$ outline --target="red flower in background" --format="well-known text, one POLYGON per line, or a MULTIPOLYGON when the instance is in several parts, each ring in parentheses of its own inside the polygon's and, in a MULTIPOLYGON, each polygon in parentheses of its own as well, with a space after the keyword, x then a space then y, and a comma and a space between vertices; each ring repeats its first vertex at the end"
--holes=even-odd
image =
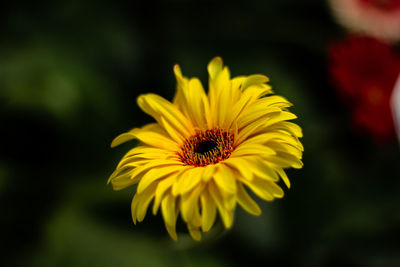
POLYGON ((400 0, 329 0, 334 16, 338 22, 351 31, 356 33, 360 33, 378 38, 387 42, 395 42, 400 41, 400 0))
POLYGON ((395 83, 400 72, 400 61, 398 55, 389 45, 372 38, 366 37, 351 37, 346 40, 338 42, 332 45, 330 49, 330 70, 334 84, 337 88, 342 98, 349 104, 355 124, 360 129, 367 130, 378 140, 385 140, 393 138, 395 133, 392 115, 390 105, 390 99, 395 83))
POLYGON ((395 12, 399 10, 400 8, 400 0, 357 0, 359 1, 361 5, 365 5, 366 8, 372 8, 380 10, 383 12, 395 12))

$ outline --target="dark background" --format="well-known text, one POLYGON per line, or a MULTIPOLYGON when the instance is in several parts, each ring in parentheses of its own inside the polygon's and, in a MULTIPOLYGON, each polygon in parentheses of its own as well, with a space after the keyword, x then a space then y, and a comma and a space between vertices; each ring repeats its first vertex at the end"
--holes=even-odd
POLYGON ((374 142, 369 136, 354 132, 348 108, 340 102, 329 78, 327 48, 331 42, 345 37, 345 32, 334 22, 327 2, 319 0, 278 0, 237 2, 191 1, 136 1, 129 4, 122 1, 11 1, 1 4, 0 21, 0 243, 0 266, 254 266, 400 266, 400 215, 399 211, 400 197, 399 144, 395 141, 382 144, 374 142), (189 237, 183 225, 178 224, 180 242, 173 242, 166 233, 161 217, 148 214, 144 222, 134 226, 130 216, 130 202, 135 190, 130 188, 115 193, 106 181, 121 157, 135 143, 130 143, 111 150, 109 144, 115 136, 129 129, 153 121, 136 106, 136 98, 140 93, 155 92, 170 100, 175 92, 175 82, 172 70, 174 64, 179 63, 185 76, 197 76, 206 84, 207 78, 206 65, 214 56, 221 56, 229 67, 233 76, 260 73, 268 75, 275 92, 286 97, 296 106, 292 109, 304 131, 304 169, 288 171, 292 184, 285 197, 272 203, 259 202, 264 212, 260 217, 254 217, 238 209, 232 231, 224 232, 220 223, 198 243, 189 237))

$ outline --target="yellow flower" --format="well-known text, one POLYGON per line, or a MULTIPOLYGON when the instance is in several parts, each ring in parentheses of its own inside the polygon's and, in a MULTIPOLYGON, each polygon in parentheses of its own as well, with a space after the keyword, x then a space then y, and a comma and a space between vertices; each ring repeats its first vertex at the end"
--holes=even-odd
POLYGON ((286 109, 292 105, 285 99, 272 94, 271 87, 265 83, 270 80, 264 75, 239 76, 231 79, 229 69, 223 66, 222 58, 216 57, 208 64, 209 80, 209 90, 207 95, 199 79, 184 77, 178 65, 173 68, 177 81, 177 92, 172 103, 155 94, 140 95, 136 101, 143 111, 153 117, 157 121, 140 128, 135 128, 116 137, 112 143, 112 147, 136 138, 140 144, 128 152, 122 159, 109 179, 114 189, 119 190, 138 183, 137 190, 131 205, 133 222, 142 221, 150 204, 153 200, 152 212, 156 215, 160 207, 167 231, 173 239, 178 240, 175 228, 179 213, 185 223, 192 238, 196 240, 201 240, 201 231, 206 232, 213 226, 218 212, 226 229, 232 227, 235 208, 237 203, 250 214, 260 215, 261 211, 258 205, 247 193, 248 188, 265 201, 283 197, 284 193, 278 184, 279 178, 290 188, 290 182, 283 168, 302 168, 301 162, 303 147, 298 138, 302 136, 301 127, 287 120, 296 119, 295 115, 286 109))

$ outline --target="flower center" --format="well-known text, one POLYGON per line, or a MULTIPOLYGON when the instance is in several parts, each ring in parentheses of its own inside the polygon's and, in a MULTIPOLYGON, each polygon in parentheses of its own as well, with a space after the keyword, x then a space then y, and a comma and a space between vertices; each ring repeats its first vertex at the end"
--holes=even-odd
POLYGON ((218 128, 202 131, 196 132, 196 135, 189 137, 191 138, 186 139, 182 146, 180 151, 179 156, 182 162, 188 165, 199 167, 217 163, 228 158, 231 154, 233 150, 233 144, 234 138, 233 134, 218 128))
POLYGON ((216 148, 217 148, 218 144, 213 140, 206 140, 197 144, 197 145, 194 150, 195 153, 206 154, 208 152, 210 152, 216 148))

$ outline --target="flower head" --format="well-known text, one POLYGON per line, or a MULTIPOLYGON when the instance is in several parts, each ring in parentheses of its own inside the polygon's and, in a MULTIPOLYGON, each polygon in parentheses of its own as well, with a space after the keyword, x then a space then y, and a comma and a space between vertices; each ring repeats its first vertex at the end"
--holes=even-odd
POLYGON ((259 206, 247 193, 248 188, 265 201, 283 197, 284 192, 277 183, 281 179, 290 188, 290 182, 283 169, 289 167, 302 168, 301 162, 303 147, 298 138, 302 136, 301 128, 289 121, 297 117, 286 109, 292 105, 282 97, 273 95, 266 76, 260 75, 241 76, 231 79, 228 68, 223 66, 222 60, 218 57, 208 64, 209 80, 209 90, 207 95, 200 81, 196 78, 188 78, 183 76, 178 65, 173 68, 177 81, 177 92, 172 103, 155 94, 139 95, 137 102, 142 110, 153 117, 157 121, 140 128, 133 129, 116 137, 112 143, 112 147, 133 139, 139 140, 140 144, 128 152, 122 159, 109 179, 115 190, 119 190, 135 184, 139 184, 131 205, 133 222, 142 221, 151 202, 153 200, 152 210, 155 215, 160 207, 167 231, 173 239, 177 239, 175 227, 179 213, 187 226, 190 234, 196 241, 201 239, 201 231, 206 232, 213 226, 218 212, 225 227, 230 228, 233 223, 234 210, 237 204, 253 215, 262 214, 259 206))
POLYGON ((400 41, 400 0, 330 0, 331 5, 335 15, 339 22, 352 31, 372 36, 385 41, 400 41))
POLYGON ((395 83, 400 72, 400 62, 399 57, 388 44, 379 41, 373 38, 365 37, 352 37, 343 41, 337 42, 330 47, 330 69, 333 81, 342 97, 350 105, 354 120, 358 128, 366 130, 371 133, 376 140, 386 140, 390 139, 394 136, 393 119, 391 114, 390 101, 391 96, 395 83))

